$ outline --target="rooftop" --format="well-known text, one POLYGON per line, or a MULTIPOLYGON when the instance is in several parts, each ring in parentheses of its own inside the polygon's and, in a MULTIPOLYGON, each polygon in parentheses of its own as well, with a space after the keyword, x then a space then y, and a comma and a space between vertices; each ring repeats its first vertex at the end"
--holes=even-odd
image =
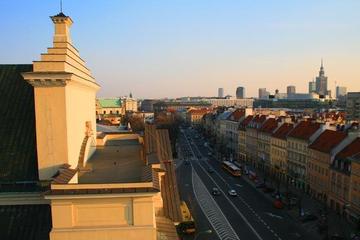
POLYGON ((349 157, 350 157, 359 153, 360 153, 360 137, 358 137, 348 145, 336 155, 336 158, 340 158, 343 159, 349 157))
POLYGON ((228 120, 234 121, 238 122, 241 118, 242 117, 246 116, 245 115, 245 110, 243 109, 238 109, 234 111, 228 118, 228 120))
POLYGON ((122 104, 120 99, 118 98, 102 98, 98 99, 98 101, 101 107, 104 108, 117 108, 121 107, 122 104))
POLYGON ((91 172, 86 172, 79 175, 79 183, 83 184, 84 183, 123 183, 144 182, 144 171, 146 166, 141 157, 142 146, 138 141, 136 134, 126 134, 128 135, 108 140, 103 147, 97 147, 96 151, 86 164, 85 168, 90 168, 91 172))
POLYGON ((0 219, 1 239, 34 240, 48 240, 50 231, 52 226, 51 219, 51 210, 50 205, 43 204, 39 205, 8 205, 0 206, 0 219))
POLYGON ((322 124, 309 121, 302 121, 290 132, 288 136, 290 137, 297 138, 305 140, 309 140, 312 135, 320 128, 321 125, 322 124))
POLYGON ((285 123, 281 125, 280 128, 277 129, 272 135, 272 137, 282 139, 286 139, 287 134, 293 129, 294 125, 295 124, 289 123, 285 123))
POLYGON ((342 132, 330 130, 325 130, 309 147, 309 148, 325 153, 330 153, 333 148, 335 147, 344 140, 347 136, 347 134, 342 132))
POLYGON ((0 94, 1 98, 0 111, 1 115, 0 120, 0 136, 2 137, 0 143, 0 178, 2 182, 27 181, 38 181, 37 158, 36 144, 35 121, 34 92, 33 87, 24 80, 20 73, 32 71, 33 67, 30 63, 29 65, 0 65, 0 94))
POLYGON ((252 121, 253 117, 254 116, 250 115, 248 116, 244 119, 244 120, 240 122, 239 127, 239 129, 245 129, 248 124, 252 121))
POLYGON ((268 133, 272 133, 278 126, 278 122, 277 119, 273 118, 268 118, 270 119, 267 119, 261 127, 260 130, 262 132, 268 133))

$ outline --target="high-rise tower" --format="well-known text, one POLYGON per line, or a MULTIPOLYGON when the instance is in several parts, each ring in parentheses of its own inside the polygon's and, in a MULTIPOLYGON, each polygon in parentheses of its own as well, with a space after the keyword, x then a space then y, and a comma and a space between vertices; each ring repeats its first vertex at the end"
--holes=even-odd
POLYGON ((328 79, 325 75, 323 64, 323 60, 321 60, 321 65, 318 78, 317 76, 316 79, 316 92, 320 95, 326 95, 328 91, 327 81, 328 79))

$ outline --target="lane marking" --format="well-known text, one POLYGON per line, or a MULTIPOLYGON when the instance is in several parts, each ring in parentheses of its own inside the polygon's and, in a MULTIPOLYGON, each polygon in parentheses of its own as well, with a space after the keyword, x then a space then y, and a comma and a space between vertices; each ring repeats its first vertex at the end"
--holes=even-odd
POLYGON ((217 234, 220 239, 229 239, 240 240, 239 236, 235 232, 231 225, 215 201, 211 196, 204 184, 193 168, 191 168, 192 174, 192 182, 194 194, 199 206, 217 234))
MULTIPOLYGON (((202 165, 197 160, 197 164, 215 184, 224 195, 225 197, 235 209, 243 219, 256 235, 261 238, 260 236, 248 221, 239 210, 233 203, 226 195, 219 186, 213 178, 213 177, 209 175, 202 165)), ((227 182, 224 179, 218 172, 219 171, 215 170, 216 175, 223 181, 228 188, 232 189, 231 185, 227 182)), ((240 195, 239 198, 254 214, 255 212, 240 195)), ((263 219, 261 219, 259 215, 255 215, 264 225, 267 228, 272 230, 263 219)), ((194 144, 195 147, 198 153, 202 156, 201 152, 196 144, 194 144)), ((193 153, 195 157, 196 156, 192 145, 189 144, 190 148, 190 149, 193 153)), ((202 161, 209 167, 213 167, 206 161, 202 161)), ((280 240, 282 239, 277 235, 278 236, 276 236, 273 230, 273 235, 278 238, 280 240)), ((185 133, 184 134, 185 138, 188 142, 189 143, 189 141, 185 133)))
MULTIPOLYGON (((216 182, 207 172, 200 164, 196 164, 208 175, 208 176, 214 183, 222 193, 225 198, 227 199, 230 204, 235 210, 239 215, 252 231, 259 240, 263 240, 263 239, 255 229, 246 218, 239 210, 234 204, 228 197, 227 195, 216 182)), ((185 134, 184 133, 186 140, 187 140, 191 150, 194 151, 191 146, 188 139, 187 138, 185 134)), ((195 168, 193 169, 196 171, 197 171, 195 168)), ((218 174, 216 171, 214 172, 218 174)), ((225 183, 228 185, 230 184, 225 183)), ((198 163, 198 161, 196 162, 198 163)), ((194 154, 195 156, 195 153, 194 154)))

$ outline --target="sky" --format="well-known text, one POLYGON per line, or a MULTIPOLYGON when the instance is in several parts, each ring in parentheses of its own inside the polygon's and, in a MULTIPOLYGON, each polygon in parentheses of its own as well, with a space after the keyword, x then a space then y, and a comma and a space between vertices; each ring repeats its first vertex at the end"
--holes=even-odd
MULTIPOLYGON (((307 92, 308 83, 318 74, 321 58, 324 59, 325 73, 328 77, 330 90, 335 91, 335 84, 348 87, 348 91, 360 91, 360 0, 295 0, 291 1, 279 0, 105 0, 63 0, 63 12, 71 17, 74 23, 71 29, 72 42, 102 88, 98 93, 98 97, 111 97, 128 95, 131 91, 136 98, 154 98, 190 96, 216 96, 218 87, 223 87, 226 94, 235 95, 236 87, 241 86, 245 87, 247 97, 257 96, 259 87, 265 87, 272 93, 277 89, 285 93, 287 85, 295 85, 297 92, 307 92)), ((49 17, 59 12, 59 0, 0 0, 0 13, 2 17, 0 24, 0 64, 21 63, 29 63, 40 58, 40 54, 52 45, 53 25, 49 17)))

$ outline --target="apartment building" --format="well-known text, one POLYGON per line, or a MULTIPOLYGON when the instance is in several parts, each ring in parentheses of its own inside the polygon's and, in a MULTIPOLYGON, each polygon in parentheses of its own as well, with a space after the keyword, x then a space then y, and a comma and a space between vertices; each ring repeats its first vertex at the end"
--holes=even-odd
POLYGON ((349 218, 351 218, 351 215, 356 218, 359 218, 360 214, 360 164, 359 159, 355 156, 360 153, 360 139, 359 137, 355 139, 338 153, 336 155, 333 161, 330 166, 330 184, 329 191, 328 204, 330 208, 344 215, 349 218))
POLYGON ((334 148, 342 142, 347 136, 347 134, 343 132, 330 130, 326 130, 307 148, 309 149, 307 158, 308 166, 307 176, 310 190, 310 193, 316 198, 326 203, 328 198, 329 192, 330 168, 334 155, 334 148))
POLYGON ((258 115, 254 116, 251 122, 245 127, 246 131, 246 154, 247 160, 251 162, 251 164, 255 167, 259 167, 258 156, 258 131, 267 118, 267 116, 265 115, 258 115))
POLYGON ((246 136, 246 128, 249 123, 253 120, 253 116, 251 115, 249 115, 241 121, 240 120, 238 131, 238 137, 239 135, 238 144, 238 159, 240 162, 244 162, 248 163, 247 159, 246 136))
POLYGON ((301 121, 296 125, 292 131, 288 134, 287 139, 287 148, 288 152, 287 155, 288 159, 287 159, 289 179, 296 187, 300 188, 305 189, 306 185, 307 155, 308 157, 308 145, 322 132, 321 124, 316 122, 308 121, 301 121))
POLYGON ((204 115, 208 113, 211 110, 207 109, 191 109, 186 112, 186 122, 192 126, 196 127, 200 125, 202 123, 202 119, 204 115))
POLYGON ((284 123, 271 135, 271 139, 270 141, 271 145, 270 154, 270 159, 271 165, 278 179, 285 181, 287 180, 286 177, 288 173, 287 172, 288 167, 287 158, 287 135, 291 132, 294 127, 294 123, 284 123))
POLYGON ((271 136, 274 131, 278 128, 279 122, 281 120, 270 117, 262 124, 258 131, 258 144, 257 149, 258 159, 259 165, 261 169, 265 169, 266 173, 270 171, 271 162, 270 158, 271 154, 271 136))

